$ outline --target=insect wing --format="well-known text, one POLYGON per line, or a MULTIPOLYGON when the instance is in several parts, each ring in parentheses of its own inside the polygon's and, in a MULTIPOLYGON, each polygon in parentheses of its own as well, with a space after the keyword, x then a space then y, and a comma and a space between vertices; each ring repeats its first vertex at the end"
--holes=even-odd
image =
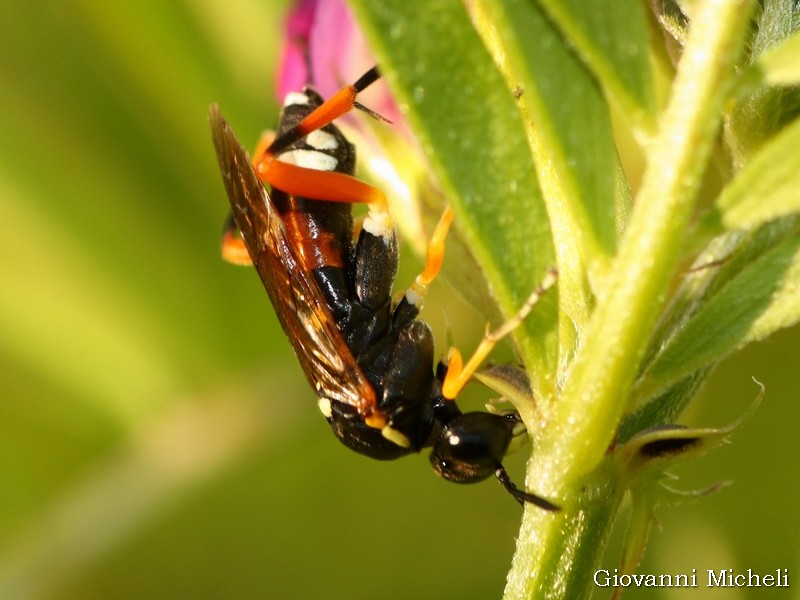
POLYGON ((251 258, 268 293, 284 330, 288 336, 307 376, 319 396, 340 401, 357 408, 362 416, 372 416, 377 410, 374 391, 357 364, 345 342, 317 284, 308 271, 301 268, 281 219, 253 168, 249 158, 217 106, 212 105, 209 116, 215 147, 222 175, 237 226, 241 231, 251 258))

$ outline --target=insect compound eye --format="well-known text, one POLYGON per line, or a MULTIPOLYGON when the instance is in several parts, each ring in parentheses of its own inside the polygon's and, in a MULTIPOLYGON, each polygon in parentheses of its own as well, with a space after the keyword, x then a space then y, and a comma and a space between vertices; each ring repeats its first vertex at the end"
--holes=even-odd
POLYGON ((460 415, 444 426, 430 456, 431 464, 439 476, 456 483, 472 483, 481 481, 495 474, 495 470, 500 464, 512 439, 513 422, 503 416, 481 412, 472 412, 460 415))

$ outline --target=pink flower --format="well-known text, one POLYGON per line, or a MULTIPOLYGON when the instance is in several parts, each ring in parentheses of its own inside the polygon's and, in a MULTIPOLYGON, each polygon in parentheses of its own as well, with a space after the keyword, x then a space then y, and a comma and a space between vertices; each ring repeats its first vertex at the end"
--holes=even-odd
MULTIPOLYGON (((345 85, 352 83, 377 63, 345 0, 297 0, 285 22, 285 42, 276 87, 279 103, 289 92, 301 90, 305 85, 312 85, 324 98, 328 98, 345 85)), ((336 121, 358 148, 360 168, 365 169, 373 183, 384 189, 397 224, 415 249, 422 253, 427 239, 422 228, 419 203, 420 185, 431 188, 421 152, 385 82, 382 78, 358 95, 358 101, 392 122, 389 126, 355 109, 336 121)))
MULTIPOLYGON (((276 88, 279 102, 290 92, 299 90, 306 85, 312 85, 324 98, 328 98, 343 86, 353 82, 377 63, 345 0, 297 0, 285 23, 286 40, 279 70, 276 88)), ((360 101, 392 122, 403 122, 400 113, 384 81, 380 81, 374 84, 359 97, 360 101)))

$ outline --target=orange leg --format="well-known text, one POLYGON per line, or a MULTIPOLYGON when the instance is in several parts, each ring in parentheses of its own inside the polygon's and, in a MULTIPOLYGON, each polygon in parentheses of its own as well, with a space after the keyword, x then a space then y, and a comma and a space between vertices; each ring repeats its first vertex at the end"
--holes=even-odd
POLYGON ((269 154, 265 154, 257 164, 256 171, 260 179, 274 188, 289 194, 318 200, 351 203, 374 203, 386 207, 387 201, 383 191, 352 176, 334 171, 321 171, 282 162, 269 154))
POLYGON ((448 206, 444 211, 428 243, 425 267, 405 293, 405 297, 409 303, 420 308, 430 285, 439 274, 444 258, 446 236, 453 219, 452 207, 448 206))
MULTIPOLYGON (((229 213, 223 232, 221 242, 221 252, 223 260, 231 264, 239 266, 252 266, 252 260, 246 247, 244 240, 240 234, 232 214, 229 213)), ((254 156, 259 156, 263 154, 275 138, 274 132, 268 131, 261 136, 255 151, 254 156)), ((257 166, 256 161, 252 160, 253 166, 257 166)))
POLYGON ((274 155, 284 150, 293 143, 314 131, 323 127, 354 108, 358 108, 377 118, 383 118, 356 102, 356 95, 380 78, 377 67, 373 67, 351 85, 345 86, 306 117, 296 126, 275 139, 267 149, 267 153, 274 155))
POLYGON ((465 365, 458 349, 451 348, 447 356, 448 369, 442 387, 442 393, 445 398, 451 400, 455 399, 486 357, 498 342, 522 323, 543 294, 555 284, 558 275, 556 269, 550 268, 543 280, 513 317, 494 331, 490 331, 488 327, 482 341, 465 365))
POLYGON ((224 260, 232 264, 240 266, 252 266, 252 261, 244 241, 237 228, 232 214, 229 214, 222 236, 221 245, 221 253, 224 260))
MULTIPOLYGON (((369 203, 381 211, 387 211, 387 201, 383 191, 352 176, 338 172, 317 170, 286 163, 277 159, 278 155, 293 143, 355 108, 362 110, 379 120, 384 118, 356 102, 357 95, 380 78, 377 67, 373 67, 353 84, 346 86, 317 108, 297 125, 277 138, 270 132, 262 136, 256 148, 252 162, 258 176, 263 182, 288 194, 319 200, 350 203, 369 203)), ((226 261, 239 265, 251 265, 252 261, 231 217, 229 217, 222 239, 222 255, 226 261)))
POLYGON ((262 138, 254 156, 253 164, 260 179, 275 188, 290 194, 319 200, 352 203, 368 203, 386 207, 386 198, 382 191, 351 176, 342 173, 312 169, 283 162, 277 159, 278 155, 294 142, 323 127, 355 107, 363 110, 378 118, 382 118, 356 102, 357 94, 376 81, 380 76, 376 66, 368 71, 352 85, 345 86, 306 117, 295 127, 274 139, 262 138))
POLYGON ((266 130, 261 136, 256 146, 251 162, 254 168, 258 172, 258 166, 262 159, 268 152, 269 148, 275 139, 275 132, 271 130, 266 130))

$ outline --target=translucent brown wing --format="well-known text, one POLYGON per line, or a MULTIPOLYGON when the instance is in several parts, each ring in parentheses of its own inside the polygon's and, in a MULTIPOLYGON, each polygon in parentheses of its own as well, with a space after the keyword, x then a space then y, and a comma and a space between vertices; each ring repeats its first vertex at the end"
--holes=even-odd
POLYGON ((245 151, 216 105, 212 105, 209 116, 216 152, 235 221, 242 234, 247 248, 260 277, 268 293, 283 328, 290 340, 306 375, 319 396, 339 401, 356 407, 362 416, 369 417, 378 413, 374 391, 350 352, 316 282, 309 273, 301 268, 282 221, 270 199, 264 186, 258 178, 245 151))

